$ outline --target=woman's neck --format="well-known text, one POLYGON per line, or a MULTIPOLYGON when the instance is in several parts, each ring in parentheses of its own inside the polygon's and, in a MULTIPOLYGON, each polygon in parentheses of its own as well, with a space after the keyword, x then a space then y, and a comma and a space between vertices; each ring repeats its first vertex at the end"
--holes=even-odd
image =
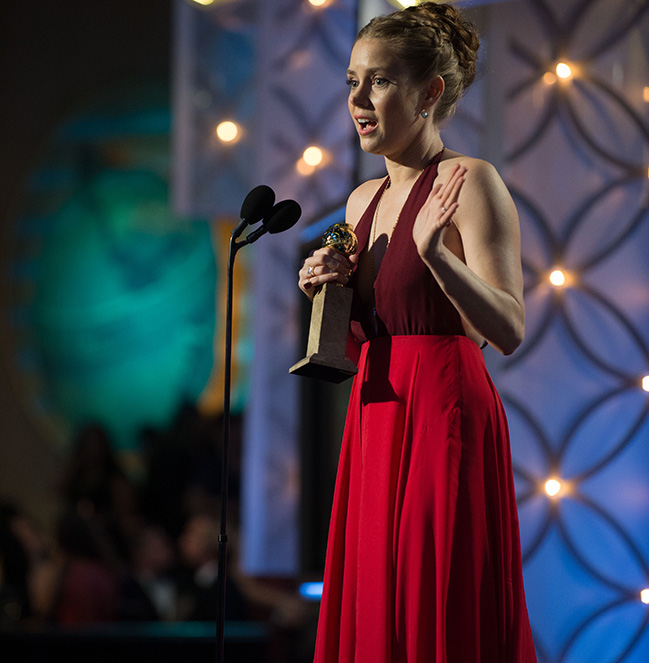
POLYGON ((391 186, 398 187, 411 184, 427 166, 444 148, 441 138, 438 134, 437 139, 430 143, 430 147, 427 149, 411 156, 395 160, 385 157, 386 168, 390 181, 391 186))

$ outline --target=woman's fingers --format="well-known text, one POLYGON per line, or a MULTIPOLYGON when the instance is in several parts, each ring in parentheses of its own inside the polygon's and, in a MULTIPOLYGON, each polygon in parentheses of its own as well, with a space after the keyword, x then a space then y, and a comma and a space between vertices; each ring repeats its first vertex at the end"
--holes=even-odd
POLYGON ((347 257, 331 248, 327 247, 316 251, 305 260, 299 272, 299 287, 305 292, 311 291, 314 287, 322 285, 329 282, 336 282, 344 285, 348 282, 352 272, 352 265, 350 261, 347 257))
POLYGON ((464 176, 466 172, 466 168, 455 166, 448 180, 444 184, 441 189, 439 195, 442 206, 448 209, 453 203, 457 202, 460 191, 464 182, 464 176))
POLYGON ((466 168, 459 166, 454 166, 445 182, 438 187, 434 187, 428 199, 417 216, 413 229, 413 238, 421 254, 427 253, 432 249, 441 246, 443 232, 452 222, 453 218, 459 207, 459 195, 465 180, 466 168))
POLYGON ((439 217, 441 225, 448 226, 452 219, 453 215, 457 210, 459 205, 458 202, 459 195, 464 182, 464 176, 466 172, 466 167, 455 166, 451 173, 448 180, 443 184, 438 194, 439 213, 439 217))

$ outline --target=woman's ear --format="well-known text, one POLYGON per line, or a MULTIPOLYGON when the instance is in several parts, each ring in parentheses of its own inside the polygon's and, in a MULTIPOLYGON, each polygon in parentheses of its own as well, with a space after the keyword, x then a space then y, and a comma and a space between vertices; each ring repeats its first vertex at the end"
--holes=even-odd
POLYGON ((426 95, 424 101, 424 107, 429 110, 434 107, 441 98, 445 88, 444 79, 440 76, 435 76, 429 83, 426 89, 426 95))

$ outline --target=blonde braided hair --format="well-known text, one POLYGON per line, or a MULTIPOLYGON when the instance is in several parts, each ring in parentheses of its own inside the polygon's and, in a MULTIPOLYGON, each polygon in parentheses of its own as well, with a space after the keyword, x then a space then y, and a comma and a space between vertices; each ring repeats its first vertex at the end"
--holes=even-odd
POLYGON ((436 107, 434 119, 438 122, 452 115, 458 101, 474 80, 476 74, 477 52, 481 43, 475 26, 464 18, 460 12, 451 5, 425 2, 415 6, 408 7, 388 15, 374 18, 357 34, 357 39, 378 39, 384 41, 407 67, 416 83, 422 84, 439 75, 444 79, 445 90, 436 107))

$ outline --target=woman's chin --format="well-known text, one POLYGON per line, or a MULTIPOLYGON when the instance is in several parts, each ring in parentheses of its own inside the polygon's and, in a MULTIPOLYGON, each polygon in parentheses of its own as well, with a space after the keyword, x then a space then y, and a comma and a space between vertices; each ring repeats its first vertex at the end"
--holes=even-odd
POLYGON ((382 156, 383 152, 380 147, 376 142, 363 140, 361 138, 360 143, 360 147, 365 153, 372 154, 379 156, 382 156))

